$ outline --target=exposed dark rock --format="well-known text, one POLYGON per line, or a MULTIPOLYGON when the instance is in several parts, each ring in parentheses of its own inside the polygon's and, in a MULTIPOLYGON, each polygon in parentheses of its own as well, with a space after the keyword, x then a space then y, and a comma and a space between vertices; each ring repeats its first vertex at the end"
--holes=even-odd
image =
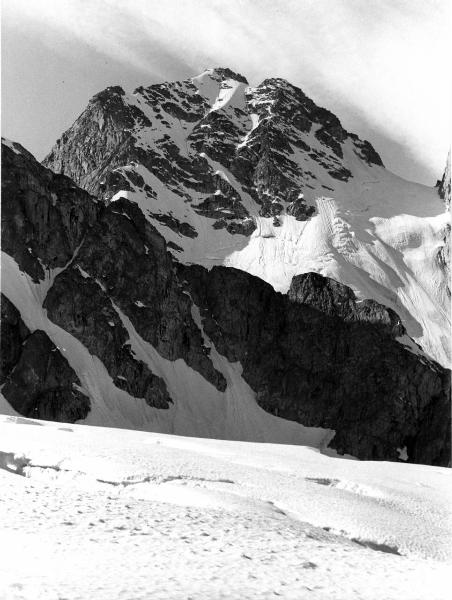
POLYGON ((370 143, 366 140, 360 140, 358 136, 352 133, 348 133, 348 137, 350 137, 353 141, 355 149, 354 150, 357 155, 371 165, 373 164, 375 165, 384 167, 383 161, 380 156, 370 143))
POLYGON ((148 119, 143 112, 127 103, 124 90, 119 86, 112 86, 94 96, 90 101, 86 110, 82 113, 69 130, 63 134, 44 161, 45 165, 57 173, 63 173, 69 176, 80 186, 93 194, 97 194, 108 172, 118 166, 126 164, 135 156, 132 130, 136 122, 142 127, 151 125, 148 119))
POLYGON ((1 366, 0 383, 2 383, 2 393, 12 407, 22 415, 40 419, 73 422, 86 417, 90 408, 90 399, 78 389, 80 383, 75 373, 60 351, 52 342, 44 331, 37 330, 31 333, 23 322, 18 311, 10 301, 2 294, 1 301, 2 328, 1 335, 1 366))
POLYGON ((102 290, 101 286, 89 277, 83 277, 77 268, 69 268, 58 276, 46 297, 44 305, 51 320, 63 328, 83 343, 90 353, 100 358, 112 377, 116 386, 139 398, 144 398, 149 405, 159 408, 168 408, 170 400, 164 381, 152 374, 144 363, 134 358, 129 345, 129 336, 112 304, 108 294, 102 290))
POLYGON ((162 356, 170 360, 183 359, 219 389, 225 390, 226 383, 222 375, 215 370, 202 343, 202 337, 191 316, 191 303, 188 297, 180 293, 179 284, 174 274, 171 256, 167 252, 164 240, 146 219, 138 206, 122 198, 104 209, 79 251, 74 267, 79 266, 93 278, 98 280, 105 288, 108 295, 127 316, 143 339, 152 344, 162 356), (144 307, 138 307, 136 302, 140 302, 144 307))
POLYGON ((340 168, 329 170, 328 172, 331 176, 332 177, 341 181, 348 181, 352 176, 352 174, 350 170, 344 167, 340 167, 340 168))
POLYGON ((1 351, 0 362, 0 384, 2 384, 10 371, 17 363, 22 352, 22 346, 27 337, 31 334, 21 319, 19 312, 4 294, 1 294, 1 324, 0 347, 1 351))
POLYGON ((100 206, 90 195, 79 188, 66 176, 55 174, 51 171, 42 167, 33 157, 18 144, 19 152, 15 152, 2 143, 2 249, 15 258, 20 268, 29 274, 36 281, 44 278, 43 266, 50 269, 63 266, 70 261, 99 212, 100 206))
POLYGON ((245 84, 249 84, 248 83, 247 79, 242 75, 234 72, 228 68, 217 67, 213 69, 214 74, 220 79, 224 80, 225 79, 231 79, 245 84))
MULTIPOLYGON (((437 258, 438 262, 447 275, 447 283, 446 292, 450 299, 451 293, 450 285, 451 275, 451 271, 450 267, 451 261, 451 227, 450 223, 447 223, 444 229, 443 245, 438 249, 437 258)), ((440 197, 444 202, 447 211, 450 211, 451 193, 451 176, 450 167, 451 163, 450 150, 449 152, 445 169, 442 179, 437 182, 438 193, 440 197)))
POLYGON ((172 249, 178 252, 183 252, 183 249, 179 246, 173 242, 169 241, 167 243, 167 247, 172 249))
POLYGON ((225 229, 234 236, 236 234, 246 236, 250 236, 256 228, 256 224, 254 220, 255 219, 247 218, 241 221, 229 221, 225 218, 221 218, 213 224, 213 229, 225 229))
POLYGON ((189 223, 181 222, 172 215, 166 214, 150 213, 155 220, 165 225, 177 233, 186 237, 195 238, 199 235, 197 232, 189 223))
MULTIPOLYGON (((442 268, 446 270, 449 275, 450 273, 451 249, 451 226, 448 222, 445 227, 444 230, 443 245, 439 248, 437 256, 438 261, 442 268)), ((450 277, 448 277, 448 281, 450 281, 450 277)), ((449 294, 450 296, 450 289, 449 294)))
POLYGON ((312 206, 307 206, 303 198, 297 198, 290 203, 287 207, 286 211, 288 215, 292 215, 299 221, 304 221, 308 219, 312 215, 315 213, 315 208, 312 206))
POLYGON ((201 203, 196 205, 194 210, 199 214, 208 218, 229 220, 238 219, 244 219, 249 217, 249 214, 241 203, 237 195, 227 196, 222 193, 206 197, 201 203))
POLYGON ((215 267, 209 272, 200 267, 181 267, 195 303, 200 307, 204 329, 220 353, 233 362, 240 361, 243 367, 243 376, 256 393, 258 403, 266 410, 278 416, 312 426, 332 428, 337 432, 331 444, 340 453, 349 453, 363 459, 380 460, 398 460, 397 448, 403 448, 410 437, 413 453, 409 457, 412 461, 447 465, 450 452, 449 373, 434 362, 421 359, 404 348, 393 338, 404 331, 395 313, 373 301, 357 304, 353 292, 345 286, 316 274, 295 277, 289 296, 278 294, 266 283, 248 274, 229 268, 215 267), (436 428, 427 432, 424 421, 425 415, 436 415, 429 420, 436 423, 436 428), (428 438, 424 449, 419 440, 428 438))
POLYGON ((310 272, 293 277, 288 294, 291 301, 313 307, 325 314, 342 318, 347 322, 366 322, 376 324, 390 336, 394 338, 404 335, 406 332, 398 315, 391 309, 371 299, 357 301, 355 294, 350 288, 332 279, 313 272, 310 272))
MULTIPOLYGON (((116 386, 136 397, 145 398, 148 404, 165 409, 171 401, 164 382, 133 356, 128 345, 128 336, 113 306, 112 301, 124 312, 143 338, 153 344, 162 355, 171 360, 183 357, 189 365, 198 370, 212 383, 222 390, 227 386, 224 377, 214 369, 198 329, 192 319, 189 299, 179 291, 164 240, 146 220, 136 205, 122 198, 106 206, 95 202, 65 177, 55 176, 31 158, 26 157, 38 186, 49 176, 57 178, 89 199, 89 204, 81 204, 79 221, 87 224, 80 243, 49 291, 44 304, 51 319, 79 340, 104 363, 116 386), (88 220, 92 213, 94 205, 96 221, 88 220)), ((7 251, 20 263, 21 241, 24 237, 24 220, 17 220, 12 210, 3 214, 5 229, 9 228, 12 222, 17 225, 17 244, 7 251)), ((61 242, 64 251, 66 212, 72 210, 72 205, 56 204, 60 217, 51 233, 61 242)), ((5 163, 4 174, 7 184, 25 169, 22 157, 13 152, 11 161, 5 163)), ((30 227, 34 231, 39 223, 31 209, 35 201, 34 196, 24 193, 24 212, 32 215, 30 227)), ((11 341, 4 353, 8 364, 18 351, 11 341)), ((39 257, 43 268, 48 268, 49 260, 43 247, 39 257)), ((10 315, 8 327, 15 327, 15 319, 10 315)), ((12 312, 5 302, 5 317, 12 312)))

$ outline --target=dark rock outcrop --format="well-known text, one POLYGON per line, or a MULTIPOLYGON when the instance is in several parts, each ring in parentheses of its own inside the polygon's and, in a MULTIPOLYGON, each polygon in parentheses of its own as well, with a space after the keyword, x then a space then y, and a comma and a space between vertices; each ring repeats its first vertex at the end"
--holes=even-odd
POLYGON ((51 320, 62 327, 83 343, 92 355, 99 357, 112 377, 115 385, 138 398, 144 398, 149 405, 159 408, 167 408, 171 402, 164 381, 151 373, 145 364, 134 357, 130 347, 128 334, 112 304, 110 298, 93 279, 83 277, 77 268, 69 268, 57 277, 46 298, 44 305, 51 320))
POLYGON ((404 331, 395 313, 375 302, 365 305, 357 304, 352 290, 334 281, 312 273, 295 277, 289 296, 278 294, 266 283, 246 273, 229 268, 215 267, 209 272, 200 267, 181 267, 191 295, 201 311, 204 329, 220 353, 225 355, 231 362, 240 361, 243 367, 243 376, 255 392, 258 403, 272 414, 308 425, 336 429, 336 434, 330 445, 341 453, 348 453, 369 460, 397 460, 397 448, 411 447, 410 460, 435 464, 448 464, 450 453, 449 373, 437 364, 417 356, 401 346, 394 338, 404 331), (436 427, 430 427, 435 418, 436 427))
POLYGON ((353 322, 372 323, 378 326, 380 330, 385 332, 393 338, 404 335, 406 332, 398 315, 391 309, 371 299, 357 301, 355 294, 348 286, 314 272, 304 274, 293 277, 288 294, 289 299, 300 304, 310 306, 329 316, 338 317, 347 322, 353 322))
POLYGON ((0 382, 3 395, 14 409, 22 415, 39 419, 72 422, 85 418, 90 410, 90 399, 79 390, 80 381, 66 359, 44 331, 35 330, 32 334, 23 322, 18 311, 5 295, 1 294, 1 365, 0 382))
POLYGON ((40 165, 31 154, 17 143, 15 151, 2 143, 2 250, 13 256, 21 269, 30 275, 35 282, 44 278, 44 268, 51 269, 64 266, 71 260, 89 228, 95 221, 101 207, 94 198, 74 184, 68 177, 56 174, 40 165))
POLYGON ((31 334, 21 319, 19 312, 4 294, 1 294, 0 302, 1 306, 1 319, 0 346, 1 350, 0 363, 0 385, 4 382, 8 374, 17 363, 22 352, 22 346, 27 337, 31 334))
POLYGON ((3 144, 4 185, 7 210, 3 211, 3 225, 10 243, 4 250, 16 260, 21 269, 33 276, 36 281, 44 278, 44 271, 63 266, 45 300, 44 307, 52 320, 79 340, 104 363, 116 386, 158 408, 167 408, 171 402, 164 381, 151 372, 145 364, 134 357, 128 345, 129 336, 112 304, 123 311, 144 340, 152 344, 162 356, 170 360, 182 358, 221 391, 227 386, 223 375, 214 369, 201 335, 192 318, 189 298, 180 293, 164 240, 147 221, 138 206, 124 198, 108 205, 95 201, 65 176, 57 175, 38 164, 29 153, 16 153, 3 144), (40 268, 33 270, 23 258, 23 241, 29 231, 44 241, 35 245, 34 264, 40 268), (52 236, 62 250, 49 255, 45 240, 52 236), (21 202, 14 203, 13 186, 14 181, 23 182, 23 189, 19 195, 21 202), (74 243, 69 244, 68 222, 79 234, 74 243), (54 178, 60 183, 59 196, 53 196, 54 178), (38 189, 40 194, 28 193, 27 180, 33 190, 38 189), (15 227, 15 237, 9 231, 15 227))
MULTIPOLYGON (((220 390, 225 390, 226 383, 223 376, 214 369, 202 340, 201 334, 192 319, 190 298, 181 292, 179 283, 174 275, 172 260, 166 249, 164 240, 146 220, 137 206, 126 199, 121 199, 109 205, 102 211, 96 224, 86 237, 70 269, 58 275, 44 302, 50 318, 71 333, 86 345, 107 365, 117 365, 109 369, 112 375, 120 374, 128 380, 132 376, 121 372, 124 359, 123 345, 128 338, 112 308, 112 301, 127 316, 140 336, 155 347, 163 357, 172 360, 183 358, 187 364, 199 372, 220 390), (107 358, 104 353, 116 355, 107 358), (80 276, 79 267, 86 277, 80 276)), ((139 384, 144 391, 148 384, 144 381, 139 384)))

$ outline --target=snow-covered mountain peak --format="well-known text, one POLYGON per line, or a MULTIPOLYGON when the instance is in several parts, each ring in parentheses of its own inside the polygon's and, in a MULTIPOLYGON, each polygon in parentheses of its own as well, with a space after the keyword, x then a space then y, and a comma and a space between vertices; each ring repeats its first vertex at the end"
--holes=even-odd
POLYGON ((97 94, 71 128, 58 141, 43 163, 54 171, 66 173, 82 187, 108 201, 124 197, 136 203, 149 222, 165 237, 171 254, 180 262, 210 266, 222 264, 243 269, 271 283, 277 291, 287 292, 293 275, 313 270, 351 286, 360 297, 370 297, 389 306, 403 317, 409 334, 415 337, 430 355, 447 365, 449 353, 448 322, 448 280, 443 248, 447 243, 448 233, 444 207, 435 189, 408 182, 388 171, 371 143, 344 129, 337 115, 319 106, 300 89, 281 78, 266 79, 256 87, 249 86, 245 78, 225 68, 215 68, 187 80, 140 87, 130 94, 115 85, 97 94))
POLYGON ((225 68, 217 68, 215 69, 209 69, 197 76, 191 79, 192 83, 196 86, 199 94, 204 97, 211 107, 211 111, 216 111, 230 107, 246 110, 245 92, 248 86, 247 80, 242 76, 233 72, 229 69, 225 68))

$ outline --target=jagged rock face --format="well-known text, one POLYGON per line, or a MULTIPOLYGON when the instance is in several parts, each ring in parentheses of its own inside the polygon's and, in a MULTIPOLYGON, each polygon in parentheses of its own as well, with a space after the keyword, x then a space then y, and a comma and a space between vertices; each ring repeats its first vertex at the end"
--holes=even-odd
POLYGON ((55 280, 45 299, 44 306, 52 320, 83 343, 91 353, 103 362, 115 385, 136 398, 144 398, 150 406, 167 409, 171 401, 164 381, 151 372, 147 366, 132 355, 128 342, 128 335, 114 307, 122 309, 145 341, 153 344, 162 356, 171 360, 183 359, 194 369, 200 372, 219 390, 224 390, 226 384, 223 375, 215 370, 203 345, 201 335, 192 319, 189 298, 178 291, 178 283, 173 274, 173 267, 163 239, 146 220, 136 205, 124 199, 109 205, 95 201, 68 179, 44 168, 18 146, 17 152, 2 144, 6 210, 2 211, 5 236, 11 242, 4 250, 16 260, 20 268, 38 281, 51 273, 55 280), (52 239, 61 245, 61 252, 50 252, 45 242, 34 245, 33 262, 23 259, 23 240, 28 234, 44 240, 52 239), (25 182, 18 195, 19 202, 14 201, 14 182, 25 182), (69 226, 80 234, 71 246, 66 242, 70 236, 69 226), (55 195, 52 177, 60 183, 59 194, 55 195), (27 180, 32 190, 40 193, 29 193, 27 180))
MULTIPOLYGON (((116 383, 124 381, 125 388, 136 397, 145 397, 149 383, 141 378, 139 390, 130 389, 124 380, 136 386, 140 376, 129 367, 130 362, 136 363, 132 356, 124 350, 127 334, 114 308, 116 304, 131 321, 142 338, 153 345, 162 356, 170 360, 184 359, 189 366, 203 374, 205 378, 220 390, 225 390, 226 383, 223 376, 215 370, 202 343, 202 337, 192 318, 190 298, 181 293, 179 281, 174 277, 172 261, 166 250, 164 240, 145 219, 137 207, 124 198, 104 208, 97 222, 87 236, 69 270, 58 275, 44 302, 50 318, 83 342, 91 352, 102 359, 116 383), (120 349, 113 354, 111 349, 120 349)), ((160 400, 151 402, 154 394, 152 388, 149 392, 149 402, 160 408, 160 400)))
POLYGON ((97 283, 80 275, 79 269, 69 268, 56 278, 55 282, 46 297, 44 305, 51 319, 82 342, 88 349, 91 354, 100 358, 111 375, 116 386, 128 392, 135 397, 144 398, 149 405, 167 409, 171 401, 163 381, 152 374, 144 363, 135 359, 128 345, 128 335, 109 298, 102 290, 97 283))
POLYGON ((9 254, 15 256, 20 267, 37 281, 44 278, 44 267, 51 269, 64 266, 73 256, 87 230, 94 221, 99 210, 99 206, 94 198, 79 188, 67 177, 42 168, 30 154, 17 143, 15 149, 2 144, 2 249, 9 254))
POLYGON ((59 350, 52 342, 44 331, 35 330, 32 334, 23 322, 18 311, 2 293, 1 298, 1 363, 0 382, 4 396, 15 410, 24 416, 47 420, 74 422, 87 416, 90 408, 90 399, 78 389, 80 384, 78 377, 59 350))
POLYGON ((359 322, 376 324, 381 331, 385 331, 388 335, 394 338, 407 334, 399 317, 395 312, 373 300, 369 299, 358 301, 353 291, 346 286, 332 279, 324 277, 316 273, 308 273, 293 277, 288 294, 289 299, 300 304, 308 305, 329 316, 342 318, 345 322, 359 322))
POLYGON ((200 267, 184 267, 183 273, 195 302, 200 308, 205 331, 218 350, 232 362, 240 361, 245 379, 255 391, 257 402, 266 410, 278 416, 309 425, 334 428, 337 432, 330 446, 342 453, 347 452, 365 459, 396 459, 395 448, 410 445, 412 455, 428 457, 427 461, 434 464, 448 464, 449 457, 448 374, 433 363, 426 363, 400 346, 395 337, 404 331, 398 317, 383 306, 373 303, 371 312, 355 304, 353 292, 340 284, 312 273, 295 278, 288 296, 277 294, 267 283, 234 269, 215 267, 209 272, 200 267), (442 424, 433 433, 423 419, 426 413, 444 415, 437 420, 442 424), (417 440, 422 433, 425 445, 419 444, 417 440))
POLYGON ((2 293, 1 300, 1 334, 0 338, 1 348, 0 364, 1 368, 0 377, 0 385, 4 382, 8 374, 17 363, 22 352, 22 345, 30 333, 28 329, 23 322, 18 311, 6 297, 2 293))
POLYGON ((369 164, 382 165, 382 161, 370 144, 345 131, 337 117, 325 109, 319 107, 299 89, 280 79, 268 79, 255 88, 250 87, 244 77, 226 69, 214 69, 187 81, 140 87, 132 94, 127 94, 119 86, 108 88, 93 98, 85 111, 56 144, 43 163, 55 171, 67 174, 83 187, 93 193, 102 192, 106 198, 119 191, 139 189, 148 194, 150 207, 159 188, 144 180, 134 180, 130 167, 142 166, 160 180, 172 191, 192 203, 196 194, 195 211, 216 221, 211 225, 247 235, 251 232, 246 195, 250 195, 256 202, 262 216, 276 216, 292 205, 290 214, 303 221, 315 211, 303 200, 303 191, 307 191, 315 175, 307 168, 303 170, 295 159, 298 153, 303 153, 335 179, 346 181, 353 175, 344 162, 343 143, 348 139, 357 155, 369 164), (241 189, 235 188, 225 175, 221 178, 211 161, 217 162, 229 169, 241 184, 241 189), (244 223, 244 232, 238 227, 244 223))

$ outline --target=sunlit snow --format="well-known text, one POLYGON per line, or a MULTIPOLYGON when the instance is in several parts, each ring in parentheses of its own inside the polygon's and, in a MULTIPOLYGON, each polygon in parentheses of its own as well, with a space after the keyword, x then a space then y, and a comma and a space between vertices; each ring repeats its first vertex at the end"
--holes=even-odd
POLYGON ((280 597, 287 599, 342 600, 417 600, 449 598, 451 561, 451 472, 444 468, 381 462, 364 462, 328 457, 308 447, 211 440, 29 420, 21 417, 0 417, 0 597, 28 600, 85 599, 181 600, 186 598, 256 600, 280 597))

